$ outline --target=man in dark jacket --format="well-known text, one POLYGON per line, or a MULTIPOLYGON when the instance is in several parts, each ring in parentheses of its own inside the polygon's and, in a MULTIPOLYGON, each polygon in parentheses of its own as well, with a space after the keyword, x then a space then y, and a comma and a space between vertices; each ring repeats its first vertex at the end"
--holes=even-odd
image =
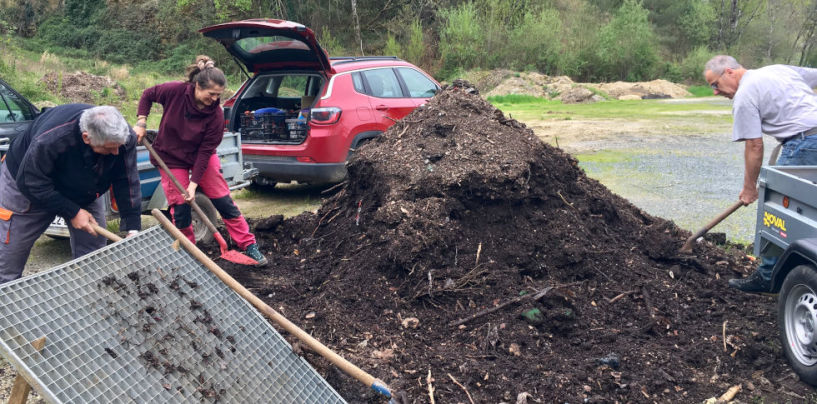
POLYGON ((105 227, 105 207, 101 196, 112 186, 121 217, 120 228, 133 234, 141 229, 141 195, 136 160, 136 135, 115 107, 68 104, 49 109, 37 118, 26 132, 13 140, 0 170, 0 284, 19 278, 35 241, 46 230, 57 214, 70 223, 71 246, 74 259, 104 246, 107 241, 93 230, 92 224, 100 224, 105 227))

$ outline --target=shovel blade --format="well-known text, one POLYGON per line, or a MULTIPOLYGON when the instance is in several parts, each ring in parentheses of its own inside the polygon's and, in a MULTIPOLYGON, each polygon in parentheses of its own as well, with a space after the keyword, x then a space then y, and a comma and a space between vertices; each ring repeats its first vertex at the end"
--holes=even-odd
POLYGON ((221 258, 234 263, 241 265, 254 266, 258 266, 259 264, 257 261, 237 251, 233 250, 222 250, 221 258))
POLYGON ((240 265, 255 266, 259 265, 258 261, 257 261, 252 258, 237 251, 233 250, 229 250, 226 242, 220 233, 214 233, 214 236, 218 243, 220 248, 221 254, 221 258, 226 260, 240 265))

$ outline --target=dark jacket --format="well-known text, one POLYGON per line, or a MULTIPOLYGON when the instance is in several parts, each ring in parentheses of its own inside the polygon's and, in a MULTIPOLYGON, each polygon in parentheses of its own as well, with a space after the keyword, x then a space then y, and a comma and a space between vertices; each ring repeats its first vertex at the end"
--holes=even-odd
MULTIPOLYGON (((154 143, 154 148, 169 168, 191 169, 191 182, 199 183, 210 159, 223 139, 224 123, 224 114, 218 102, 199 110, 196 105, 194 96, 195 84, 186 82, 167 82, 144 90, 138 106, 137 115, 148 115, 153 102, 163 105, 163 112, 157 137, 154 143)), ((152 163, 158 164, 151 158, 152 163)))
POLYGON ((27 131, 13 140, 4 160, 20 191, 36 207, 50 211, 69 220, 75 216, 81 207, 88 205, 104 193, 112 186, 122 221, 121 230, 141 230, 141 192, 136 160, 136 137, 133 130, 126 144, 120 147, 118 156, 95 154, 91 147, 83 142, 79 125, 81 112, 94 106, 83 104, 68 104, 48 109, 34 121, 27 131))

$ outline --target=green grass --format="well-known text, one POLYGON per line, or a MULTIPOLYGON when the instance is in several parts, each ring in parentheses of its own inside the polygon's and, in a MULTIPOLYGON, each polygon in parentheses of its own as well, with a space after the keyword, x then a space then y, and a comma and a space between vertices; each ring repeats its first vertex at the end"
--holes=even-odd
POLYGON ((503 95, 491 96, 486 99, 493 104, 506 104, 510 105, 515 104, 561 104, 561 101, 554 101, 543 98, 530 95, 516 94, 511 94, 507 95, 503 95))
POLYGON ((695 97, 706 97, 714 95, 713 91, 711 87, 707 85, 698 85, 696 86, 690 86, 687 90, 695 97))
POLYGON ((578 154, 574 155, 580 162, 580 164, 589 163, 599 163, 603 164, 629 162, 633 160, 635 154, 630 152, 626 152, 619 150, 603 150, 598 152, 586 154, 578 154))
POLYGON ((487 100, 507 115, 510 114, 513 118, 523 121, 543 120, 608 119, 643 119, 666 120, 674 115, 683 116, 696 115, 695 111, 707 111, 700 114, 707 120, 711 122, 731 122, 731 117, 729 113, 731 107, 727 105, 714 105, 705 101, 697 102, 667 102, 663 100, 610 100, 592 103, 568 104, 531 96, 517 95, 491 97, 487 100), (712 111, 723 111, 723 114, 711 114, 712 111))

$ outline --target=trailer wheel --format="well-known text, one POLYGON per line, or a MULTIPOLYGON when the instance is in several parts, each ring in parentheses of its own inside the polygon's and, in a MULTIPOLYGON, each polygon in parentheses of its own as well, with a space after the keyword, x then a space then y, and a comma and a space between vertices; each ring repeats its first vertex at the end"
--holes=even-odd
POLYGON ((778 299, 778 324, 782 345, 786 356, 793 369, 804 382, 813 386, 817 386, 817 270, 811 265, 801 265, 794 268, 786 277, 781 288, 778 299))
MULTIPOLYGON (((213 234, 195 211, 192 212, 192 223, 194 235, 197 242, 202 242, 206 243, 213 240, 213 234)), ((216 209, 209 198, 202 193, 197 193, 195 199, 202 211, 213 224, 217 223, 218 215, 216 209)))

